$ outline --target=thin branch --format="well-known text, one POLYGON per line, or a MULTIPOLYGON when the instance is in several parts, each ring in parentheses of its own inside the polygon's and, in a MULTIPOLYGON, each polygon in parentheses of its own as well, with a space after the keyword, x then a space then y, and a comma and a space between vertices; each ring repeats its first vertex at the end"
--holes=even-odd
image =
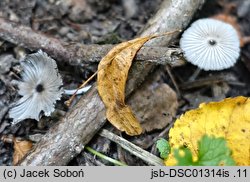
MULTIPOLYGON (((31 28, 19 24, 2 18, 0 18, 0 38, 10 42, 32 50, 37 50, 41 49, 48 53, 52 57, 59 61, 64 61, 71 65, 87 65, 99 62, 103 56, 105 56, 108 52, 114 45, 100 45, 94 44, 88 45, 77 43, 67 43, 60 40, 32 30, 31 28)), ((182 51, 178 48, 156 47, 143 47, 138 53, 135 59, 139 61, 149 61, 161 64, 169 64, 172 66, 179 66, 184 64, 182 56, 182 51)))
POLYGON ((107 131, 109 130, 102 129, 98 134, 103 137, 107 138, 116 143, 129 152, 134 155, 138 157, 150 165, 158 166, 162 166, 164 165, 163 160, 154 155, 149 152, 144 150, 132 143, 116 135, 111 132, 107 131))

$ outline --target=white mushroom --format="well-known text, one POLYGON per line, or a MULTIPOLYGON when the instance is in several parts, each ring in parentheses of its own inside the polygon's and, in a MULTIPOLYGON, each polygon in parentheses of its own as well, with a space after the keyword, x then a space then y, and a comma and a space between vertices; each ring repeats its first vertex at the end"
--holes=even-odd
POLYGON ((207 70, 220 70, 228 68, 234 65, 239 57, 240 53, 240 41, 237 33, 235 29, 231 25, 218 20, 213 19, 209 18, 204 18, 206 19, 201 19, 196 21, 184 32, 180 41, 180 46, 184 53, 184 55, 187 61, 197 66, 202 69, 207 70))
POLYGON ((40 50, 36 53, 32 54, 26 56, 21 62, 23 68, 22 77, 22 81, 18 82, 19 93, 22 97, 9 112, 10 117, 13 118, 12 124, 16 124, 22 120, 29 118, 39 120, 42 110, 47 117, 54 111, 54 107, 56 100, 60 100, 61 96, 63 92, 62 85, 62 80, 57 68, 56 62, 45 53, 40 50))

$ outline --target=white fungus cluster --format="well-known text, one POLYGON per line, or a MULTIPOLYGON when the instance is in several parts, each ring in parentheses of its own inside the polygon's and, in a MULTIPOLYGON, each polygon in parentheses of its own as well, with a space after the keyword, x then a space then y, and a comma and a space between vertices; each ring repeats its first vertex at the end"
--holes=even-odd
POLYGON ((184 55, 187 60, 188 61, 202 69, 207 70, 220 70, 228 68, 235 64, 240 54, 240 41, 237 33, 235 29, 231 25, 218 20, 213 19, 209 18, 204 18, 206 19, 201 19, 196 21, 184 32, 180 41, 180 46, 184 53, 184 55))
POLYGON ((19 93, 22 97, 11 109, 9 113, 10 117, 14 119, 12 124, 15 124, 25 119, 30 118, 34 119, 39 120, 42 112, 47 116, 48 116, 54 111, 54 107, 56 100, 60 100, 62 93, 63 93, 61 76, 59 75, 56 62, 45 53, 40 50, 36 53, 28 55, 21 61, 21 65, 23 68, 22 76, 22 80, 18 82, 19 93))

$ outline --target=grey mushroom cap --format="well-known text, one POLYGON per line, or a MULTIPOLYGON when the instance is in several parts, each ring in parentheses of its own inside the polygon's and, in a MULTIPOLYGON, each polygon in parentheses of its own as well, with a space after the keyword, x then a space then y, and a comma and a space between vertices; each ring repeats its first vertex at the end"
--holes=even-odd
POLYGON ((197 66, 202 69, 207 70, 220 70, 228 68, 233 66, 236 62, 239 57, 240 53, 240 41, 237 33, 235 29, 230 24, 217 20, 209 18, 200 19, 192 23, 191 27, 186 30, 183 34, 180 41, 180 46, 184 53, 184 57, 185 57, 187 61, 197 66))
POLYGON ((23 68, 22 76, 22 80, 18 82, 19 93, 22 97, 15 103, 14 107, 10 109, 9 114, 10 118, 14 118, 12 124, 15 124, 25 119, 29 118, 39 120, 42 112, 48 117, 54 110, 55 105, 56 101, 60 99, 63 92, 62 85, 62 80, 60 75, 58 71, 56 62, 45 53, 40 50, 36 53, 28 55, 21 61, 21 65, 23 68))

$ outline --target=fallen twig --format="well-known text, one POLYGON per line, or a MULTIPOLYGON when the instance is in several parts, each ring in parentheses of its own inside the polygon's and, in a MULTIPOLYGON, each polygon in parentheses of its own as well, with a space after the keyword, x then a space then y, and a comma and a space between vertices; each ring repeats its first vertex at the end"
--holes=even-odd
POLYGON ((162 166, 164 165, 163 160, 154 155, 149 152, 144 150, 132 143, 114 134, 113 133, 108 131, 109 130, 102 129, 98 134, 106 138, 107 138, 116 143, 126 150, 130 152, 132 154, 138 157, 150 165, 158 166, 162 166))
MULTIPOLYGON (((10 42, 32 50, 36 50, 41 49, 57 60, 62 60, 66 62, 71 65, 87 65, 99 62, 103 56, 105 56, 108 52, 114 45, 100 45, 94 44, 88 45, 77 43, 67 43, 55 38, 53 38, 41 33, 33 31, 30 27, 24 26, 17 23, 0 18, 0 38, 10 42)), ((135 59, 139 61, 149 61, 154 62, 158 64, 169 64, 172 66, 179 66, 184 64, 182 56, 182 51, 178 48, 156 47, 143 47, 138 53, 135 59)))
POLYGON ((231 76, 233 75, 227 74, 228 75, 223 74, 221 75, 214 75, 209 77, 203 78, 197 80, 189 81, 185 82, 180 85, 180 88, 184 90, 192 89, 196 88, 203 87, 219 83, 224 82, 231 83, 229 82, 234 82, 235 80, 235 78, 231 76))
MULTIPOLYGON (((23 160, 19 165, 65 165, 74 157, 81 152, 83 146, 87 144, 91 139, 103 125, 105 122, 105 108, 96 90, 94 85, 79 101, 72 110, 67 113, 57 124, 49 129, 49 130, 41 139, 27 156, 23 160)), ((178 0, 174 1, 164 0, 160 10, 158 12, 153 19, 150 20, 146 29, 142 35, 148 35, 158 32, 166 32, 178 29, 183 29, 188 23, 197 9, 204 3, 204 0, 178 0)), ((132 66, 130 72, 129 81, 127 85, 127 94, 130 94, 138 85, 142 81, 143 81, 150 71, 155 68, 154 64, 145 63, 132 66)), ((159 46, 168 44, 170 40, 175 38, 176 36, 171 35, 168 37, 164 37, 155 40, 159 46)), ((150 45, 152 45, 154 41, 151 41, 150 45)))

